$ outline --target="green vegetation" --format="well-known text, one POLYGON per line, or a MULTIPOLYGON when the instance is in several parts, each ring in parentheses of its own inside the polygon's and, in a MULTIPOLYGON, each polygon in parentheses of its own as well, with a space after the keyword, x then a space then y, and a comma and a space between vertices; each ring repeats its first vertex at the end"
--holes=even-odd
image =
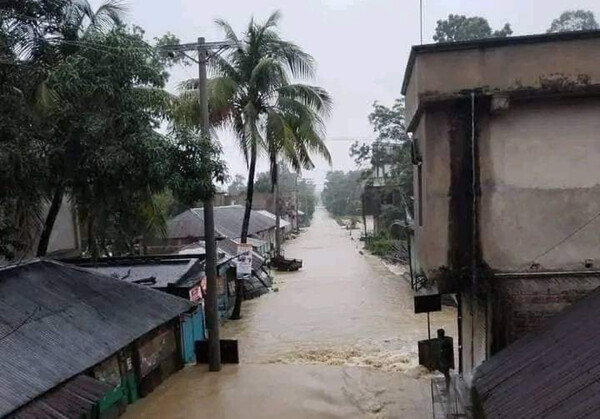
MULTIPOLYGON (((290 171, 285 164, 280 163, 278 166, 280 197, 292 196, 297 190, 299 209, 305 213, 307 221, 310 222, 314 214, 316 203, 315 185, 309 180, 300 178, 298 174, 290 171)), ((255 191, 265 193, 273 193, 272 172, 264 172, 257 174, 254 186, 255 191)), ((295 209, 295 202, 293 204, 295 209)))
POLYGON ((145 40, 142 28, 126 26, 122 20, 123 8, 116 1, 107 2, 94 11, 85 0, 24 1, 6 3, 0 14, 0 185, 0 256, 10 259, 29 251, 39 236, 38 255, 46 255, 49 239, 63 198, 68 198, 77 210, 88 253, 92 255, 130 253, 138 237, 156 235, 162 232, 168 206, 167 196, 186 204, 214 193, 213 180, 224 181, 225 167, 220 160, 220 150, 202 137, 192 128, 172 128, 166 136, 156 131, 161 124, 172 120, 172 97, 164 90, 170 62, 145 40))
POLYGON ((323 204, 332 216, 347 216, 351 215, 360 216, 362 213, 361 195, 362 191, 363 171, 351 171, 347 172, 339 171, 331 171, 327 173, 325 186, 321 196, 323 204))
POLYGON ((367 238, 365 245, 366 249, 373 254, 380 257, 386 257, 390 255, 394 250, 394 242, 390 239, 388 235, 384 234, 379 234, 372 237, 367 238))
POLYGON ((490 38, 501 38, 509 36, 513 33, 509 23, 506 23, 502 29, 493 31, 486 19, 477 16, 469 17, 462 15, 458 15, 450 14, 447 19, 437 21, 437 25, 433 39, 436 42, 454 42, 490 38))
POLYGON ((569 10, 565 11, 557 18, 553 20, 550 27, 547 31, 549 33, 588 30, 596 30, 600 28, 594 16, 593 12, 579 9, 580 10, 569 10))

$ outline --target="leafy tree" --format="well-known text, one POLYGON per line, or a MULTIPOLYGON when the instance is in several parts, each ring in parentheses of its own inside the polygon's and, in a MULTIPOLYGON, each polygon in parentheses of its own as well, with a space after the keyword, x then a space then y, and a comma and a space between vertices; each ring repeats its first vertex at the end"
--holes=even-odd
POLYGON ((316 196, 316 187, 310 180, 306 179, 300 179, 298 183, 298 199, 299 209, 305 213, 305 218, 308 224, 313 216, 315 211, 317 199, 316 196))
POLYGON ((55 62, 57 54, 56 48, 45 41, 54 36, 61 29, 66 2, 62 0, 49 0, 42 2, 34 0, 23 0, 18 2, 4 2, 0 12, 0 257, 11 259, 26 253, 37 236, 43 212, 41 192, 45 184, 47 161, 44 157, 48 127, 41 111, 48 97, 47 90, 42 88, 47 72, 47 68, 55 62))
POLYGON ((246 184, 246 180, 244 176, 240 174, 236 174, 231 184, 229 185, 228 190, 228 194, 233 196, 237 196, 244 193, 245 192, 246 184))
POLYGON ((219 147, 202 139, 197 131, 188 127, 172 130, 166 137, 156 131, 163 119, 172 117, 172 98, 163 89, 167 77, 166 66, 174 61, 163 57, 143 39, 143 31, 140 27, 126 28, 120 20, 121 4, 110 0, 94 12, 85 0, 23 0, 10 3, 0 11, 0 159, 0 257, 11 258, 31 248, 43 223, 45 227, 38 251, 43 256, 63 196, 68 197, 77 209, 82 224, 86 226, 88 251, 92 255, 132 252, 137 237, 161 234, 168 211, 179 202, 190 204, 214 192, 213 180, 222 181, 226 174, 219 147), (45 221, 41 220, 42 200, 50 197, 50 209, 45 221))
POLYGON ((553 20, 550 27, 547 31, 547 33, 593 30, 599 29, 599 26, 592 11, 579 9, 577 10, 569 10, 565 11, 557 18, 553 20))
MULTIPOLYGON (((68 58, 78 54, 85 42, 92 42, 99 36, 117 26, 121 23, 122 6, 118 2, 112 1, 102 4, 95 12, 87 0, 65 2, 64 12, 59 36, 51 40, 58 41, 58 51, 60 55, 68 58)), ((50 204, 38 245, 37 255, 42 257, 46 254, 49 241, 65 192, 66 186, 62 179, 62 175, 60 173, 49 177, 50 204)), ((69 126, 70 133, 65 133, 57 123, 55 135, 67 134, 67 138, 74 133, 71 126, 69 126)), ((68 121, 63 121, 63 127, 69 125, 68 121)), ((41 86, 46 87, 47 79, 41 86)), ((61 168, 53 168, 61 172, 61 168)), ((61 161, 50 160, 55 163, 61 161)), ((65 85, 70 81, 65 80, 65 85)), ((57 115, 52 115, 53 119, 57 115)))
MULTIPOLYGON (((310 180, 301 178, 298 174, 290 170, 285 164, 280 162, 278 166, 278 182, 281 195, 290 196, 297 192, 298 196, 299 209, 305 213, 307 220, 312 219, 316 205, 315 185, 310 180)), ((273 192, 271 176, 271 171, 257 174, 254 186, 255 191, 265 193, 269 193, 273 192)), ((284 211, 295 209, 286 207, 281 210, 284 211)))
POLYGON ((322 201, 326 208, 332 215, 337 216, 360 215, 361 211, 362 175, 362 171, 351 171, 347 172, 339 171, 331 171, 327 173, 325 186, 321 196, 322 201))
POLYGON ((477 16, 469 17, 462 15, 449 14, 448 19, 437 21, 437 25, 433 39, 436 42, 454 42, 490 38, 505 37, 510 36, 513 32, 509 23, 505 24, 502 29, 493 31, 486 19, 477 16))
POLYGON ((392 107, 387 107, 376 102, 373 105, 373 110, 368 119, 377 135, 376 140, 371 144, 356 142, 351 145, 350 154, 354 159, 358 167, 364 166, 368 162, 370 167, 363 169, 363 179, 368 187, 373 185, 377 176, 376 169, 385 166, 391 169, 383 180, 383 193, 388 194, 399 190, 405 202, 409 202, 413 194, 412 177, 412 164, 410 139, 406 131, 406 125, 404 99, 396 99, 392 107))

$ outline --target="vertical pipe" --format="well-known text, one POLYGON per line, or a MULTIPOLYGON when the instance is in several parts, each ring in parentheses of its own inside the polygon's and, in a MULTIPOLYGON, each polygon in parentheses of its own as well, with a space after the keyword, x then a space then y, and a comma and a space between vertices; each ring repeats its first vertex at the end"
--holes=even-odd
POLYGON ((428 310, 427 315, 427 320, 428 336, 428 340, 432 339, 431 338, 430 320, 430 313, 428 310))
POLYGON ((457 320, 458 342, 458 348, 459 374, 463 374, 463 341, 462 318, 462 311, 463 307, 462 300, 462 295, 459 291, 457 294, 457 320))
POLYGON ((472 206, 471 257, 471 275, 472 279, 471 284, 472 288, 470 298, 471 330, 471 374, 473 373, 475 358, 474 348, 475 332, 475 318, 479 316, 478 279, 477 274, 478 266, 477 243, 477 193, 476 158, 477 160, 476 151, 475 96, 475 91, 471 91, 471 173, 472 181, 471 185, 472 201, 472 206))
MULTIPOLYGON (((204 219, 206 255, 205 270, 207 281, 207 322, 209 350, 209 371, 220 371, 221 367, 220 346, 219 325, 217 299, 216 260, 216 246, 214 226, 214 212, 212 196, 208 195, 204 201, 204 219)), ((208 51, 204 45, 206 40, 202 36, 198 41, 199 85, 199 98, 201 114, 200 125, 203 140, 210 140, 207 82, 207 71, 206 66, 208 58, 208 51)))

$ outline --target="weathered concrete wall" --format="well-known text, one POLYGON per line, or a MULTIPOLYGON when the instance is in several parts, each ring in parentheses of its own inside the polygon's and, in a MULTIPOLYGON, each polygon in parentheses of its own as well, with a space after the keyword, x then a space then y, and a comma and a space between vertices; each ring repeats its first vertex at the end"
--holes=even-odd
POLYGON ((433 51, 418 53, 407 86, 407 120, 411 121, 420 105, 431 99, 437 100, 441 97, 455 95, 465 90, 480 89, 487 92, 508 91, 519 91, 535 89, 550 91, 561 91, 600 85, 600 38, 562 41, 552 40, 540 43, 523 43, 493 47, 464 49, 448 51, 433 51))
POLYGON ((492 314, 488 306, 488 300, 484 298, 479 298, 470 293, 462 293, 461 315, 462 353, 462 369, 463 377, 469 385, 471 383, 475 369, 490 357, 490 353, 489 348, 491 343, 489 326, 492 314))
POLYGON ((483 259, 493 270, 508 271, 527 271, 534 261, 540 265, 539 269, 558 270, 583 270, 587 258, 600 267, 600 219, 593 221, 562 244, 559 243, 600 213, 600 98, 578 99, 513 103, 505 114, 490 116, 482 126, 480 139, 481 197, 480 209, 481 225, 480 230, 483 259))
POLYGON ((447 266, 448 246, 448 220, 450 176, 448 131, 449 131, 447 114, 442 110, 431 112, 424 116, 414 136, 417 140, 422 158, 422 188, 423 220, 419 220, 419 203, 417 197, 419 187, 417 176, 414 176, 415 204, 414 212, 416 216, 415 228, 417 247, 417 256, 420 266, 427 275, 441 266, 447 266))

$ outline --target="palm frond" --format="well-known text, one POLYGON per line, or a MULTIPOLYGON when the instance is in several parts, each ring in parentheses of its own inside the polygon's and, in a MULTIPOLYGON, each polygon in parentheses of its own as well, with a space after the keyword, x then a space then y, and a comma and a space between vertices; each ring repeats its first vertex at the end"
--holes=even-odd
POLYGON ((278 90, 279 96, 284 98, 293 99, 315 110, 320 114, 327 116, 330 114, 332 107, 332 101, 327 91, 319 87, 302 84, 292 84, 282 87, 278 90))
POLYGON ((235 32, 229 23, 223 19, 218 18, 214 21, 216 25, 220 27, 223 31, 225 35, 225 39, 231 42, 238 44, 240 42, 235 32))

